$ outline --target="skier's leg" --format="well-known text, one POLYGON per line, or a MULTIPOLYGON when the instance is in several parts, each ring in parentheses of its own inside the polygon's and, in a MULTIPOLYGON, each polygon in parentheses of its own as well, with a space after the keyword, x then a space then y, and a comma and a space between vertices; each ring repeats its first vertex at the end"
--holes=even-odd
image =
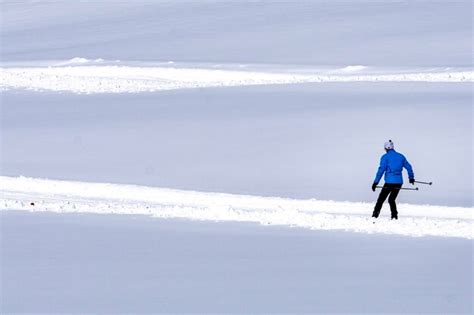
POLYGON ((373 217, 377 218, 379 215, 382 208, 382 206, 385 201, 391 190, 391 189, 387 187, 387 184, 385 184, 381 191, 379 195, 375 206, 374 209, 372 217, 373 217))
MULTIPOLYGON (((400 189, 393 189, 391 192, 389 197, 388 200, 390 206, 391 214, 391 218, 394 219, 398 219, 398 215, 396 203, 396 199, 400 191, 400 189)), ((401 185, 397 185, 393 188, 401 188, 402 185, 400 184, 401 185)))

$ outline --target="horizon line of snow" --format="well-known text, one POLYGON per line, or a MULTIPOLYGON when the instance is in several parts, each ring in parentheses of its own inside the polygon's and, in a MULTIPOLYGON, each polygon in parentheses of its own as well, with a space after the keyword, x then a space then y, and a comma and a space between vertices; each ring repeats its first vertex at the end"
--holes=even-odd
POLYGON ((179 89, 246 86, 257 85, 290 84, 335 82, 448 82, 452 83, 465 82, 474 82, 474 72, 465 70, 459 71, 428 71, 401 73, 397 72, 364 73, 365 66, 351 66, 332 73, 327 71, 322 71, 314 74, 267 71, 202 68, 155 66, 103 65, 81 65, 77 66, 8 67, 0 68, 0 90, 23 89, 37 91, 49 91, 83 93, 87 94, 96 93, 129 93, 152 92, 179 89))
POLYGON ((391 234, 410 236, 431 236, 454 237, 472 239, 473 223, 472 208, 403 204, 399 205, 400 220, 395 222, 389 221, 389 209, 385 207, 381 218, 374 225, 370 219, 373 204, 358 202, 342 202, 318 200, 314 199, 304 200, 274 197, 265 197, 219 193, 210 193, 131 185, 65 181, 20 177, 0 176, 0 210, 23 210, 37 212, 115 214, 144 215, 162 218, 181 218, 195 220, 253 222, 265 225, 282 225, 321 230, 341 230, 353 232, 391 234))

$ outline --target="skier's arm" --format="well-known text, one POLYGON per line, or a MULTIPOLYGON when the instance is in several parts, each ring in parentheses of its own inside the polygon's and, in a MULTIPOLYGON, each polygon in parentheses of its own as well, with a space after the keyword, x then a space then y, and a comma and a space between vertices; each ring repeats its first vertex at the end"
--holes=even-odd
POLYGON ((385 156, 386 155, 382 156, 382 157, 380 161, 380 165, 376 174, 376 176, 374 182, 376 184, 378 184, 381 179, 381 178, 386 170, 387 166, 387 162, 385 156))
POLYGON ((407 170, 410 181, 411 180, 413 179, 414 181, 414 173, 411 165, 405 157, 403 167, 407 170))

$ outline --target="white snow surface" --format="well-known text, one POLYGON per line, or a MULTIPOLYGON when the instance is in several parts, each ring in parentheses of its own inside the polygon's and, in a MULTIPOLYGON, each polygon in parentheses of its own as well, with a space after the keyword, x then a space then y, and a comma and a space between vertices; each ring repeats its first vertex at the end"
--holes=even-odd
POLYGON ((375 1, 371 0, 319 1, 218 1, 214 0, 192 1, 114 1, 4 1, 0 3, 2 14, 2 61, 23 61, 57 59, 67 60, 76 57, 91 59, 149 60, 217 62, 332 65, 420 66, 447 65, 466 66, 472 64, 472 1, 466 0, 448 1, 375 1))
POLYGON ((336 82, 474 82, 474 73, 466 68, 455 69, 449 67, 441 68, 415 69, 371 69, 362 65, 348 66, 336 68, 306 68, 293 69, 289 66, 214 64, 176 64, 172 62, 166 62, 156 65, 116 61, 105 61, 101 59, 89 60, 85 58, 77 57, 70 60, 62 61, 30 63, 35 66, 21 67, 15 67, 9 66, 1 68, 0 90, 16 89, 62 91, 68 91, 76 93, 120 93, 127 92, 132 93, 194 88, 224 87, 258 85, 313 83, 336 82))
POLYGON ((472 208, 403 204, 399 205, 400 221, 391 221, 386 217, 389 212, 387 205, 382 211, 382 215, 374 224, 370 218, 373 205, 368 203, 326 201, 312 199, 306 200, 199 192, 140 186, 51 180, 33 178, 0 176, 1 193, 0 210, 8 210, 45 211, 61 213, 135 214, 164 218, 182 218, 196 220, 254 222, 266 225, 285 225, 320 230, 342 230, 355 232, 393 234, 409 236, 431 236, 454 237, 472 239, 473 223, 472 208))

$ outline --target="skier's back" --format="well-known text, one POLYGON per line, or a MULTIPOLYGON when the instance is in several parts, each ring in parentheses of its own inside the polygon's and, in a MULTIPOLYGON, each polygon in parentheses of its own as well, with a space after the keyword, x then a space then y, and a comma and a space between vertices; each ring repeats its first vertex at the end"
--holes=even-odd
POLYGON ((402 171, 404 167, 407 171, 409 176, 409 182, 413 185, 415 181, 412 167, 405 157, 405 156, 395 151, 393 142, 390 139, 384 146, 386 153, 381 157, 380 164, 374 182, 372 186, 372 190, 375 191, 376 187, 384 174, 385 183, 380 193, 376 204, 374 208, 373 217, 376 218, 378 217, 383 204, 386 198, 390 195, 388 200, 390 205, 392 219, 398 219, 398 213, 395 201, 402 186, 403 180, 402 171))

